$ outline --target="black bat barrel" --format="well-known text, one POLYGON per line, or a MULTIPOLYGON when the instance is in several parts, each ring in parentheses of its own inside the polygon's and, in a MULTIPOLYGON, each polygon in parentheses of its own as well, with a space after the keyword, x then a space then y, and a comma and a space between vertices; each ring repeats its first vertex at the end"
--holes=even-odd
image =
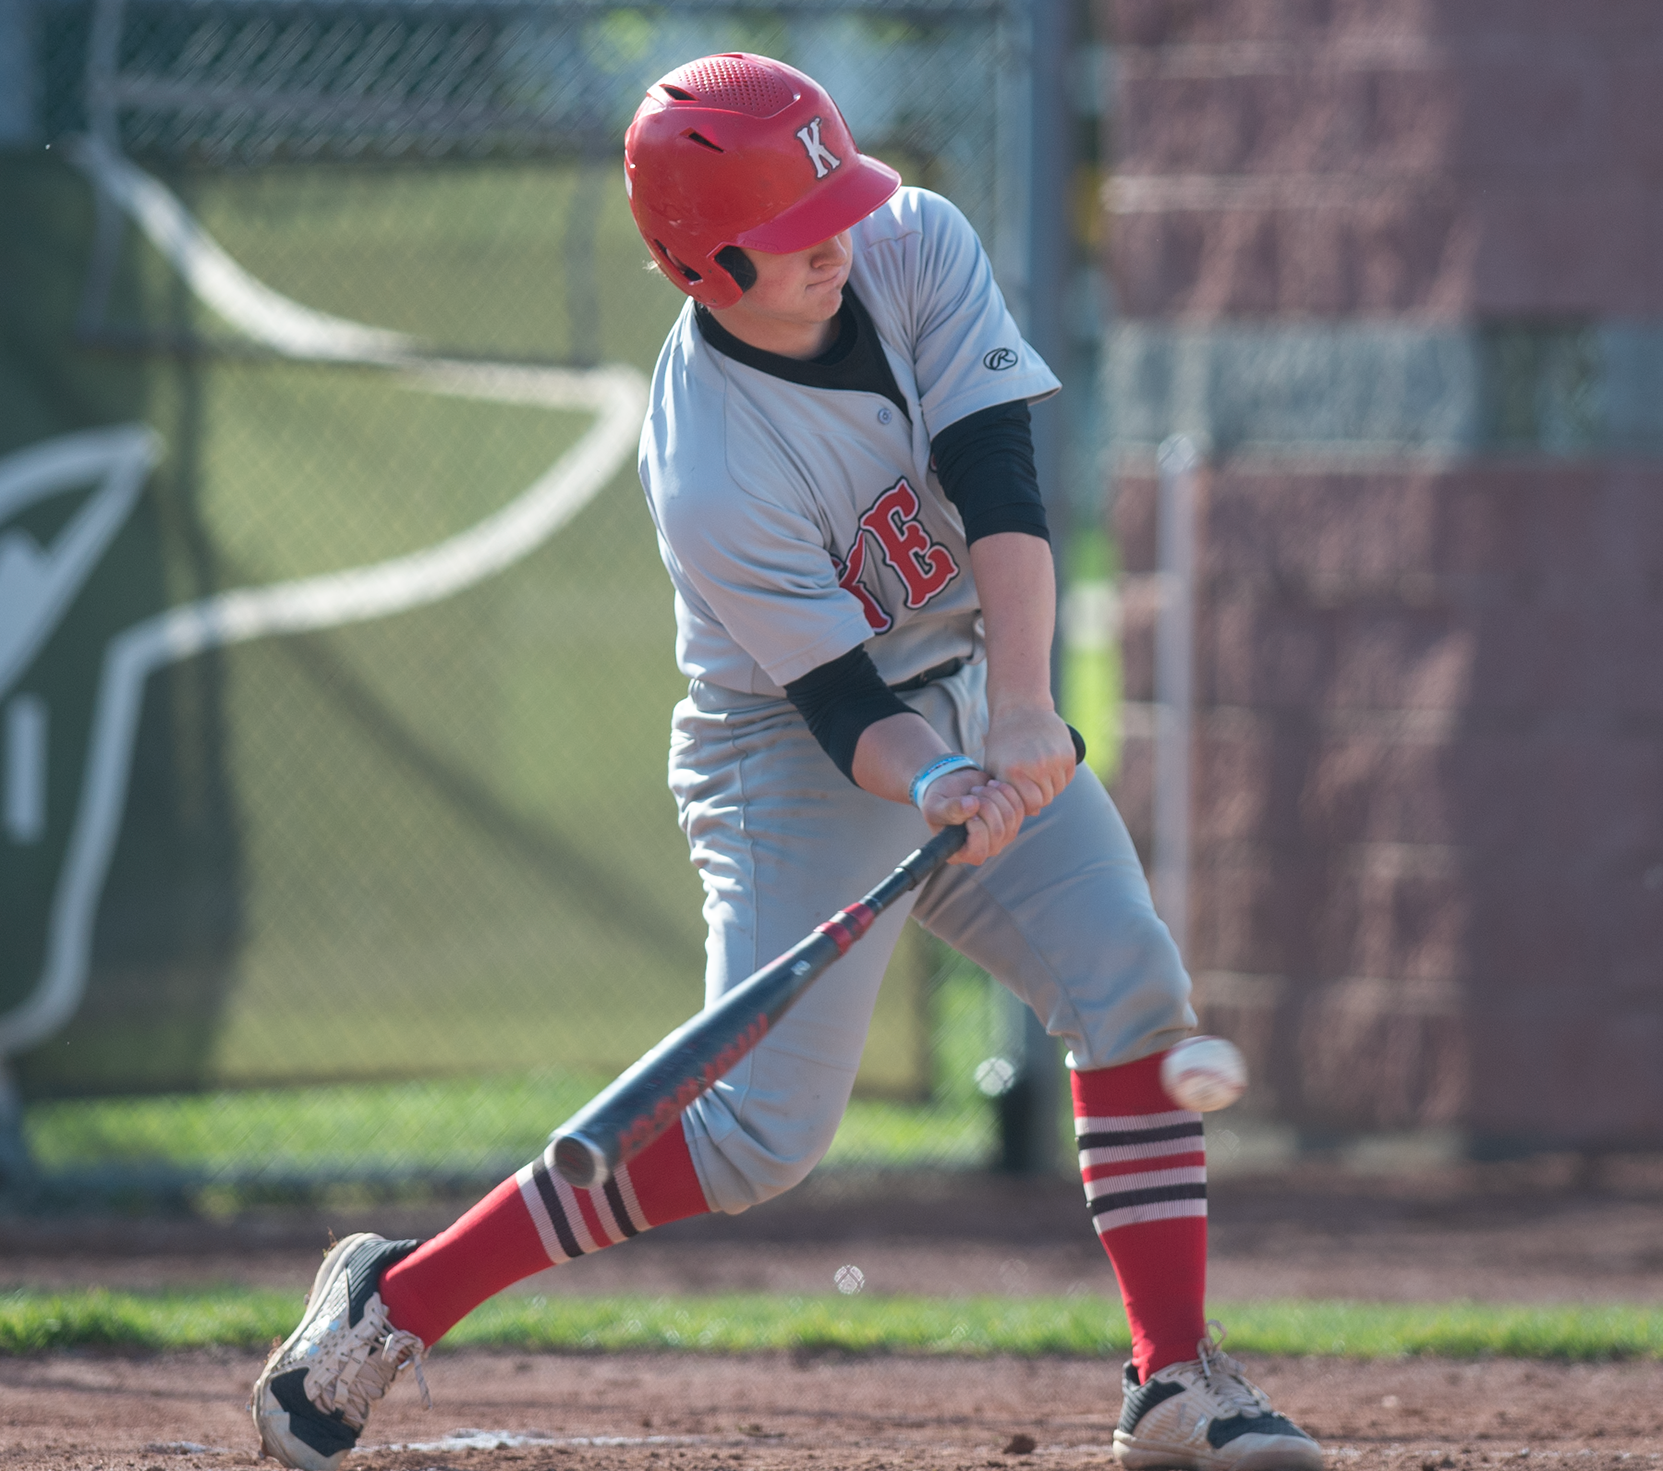
POLYGON ((785 954, 753 974, 709 1008, 678 1028, 573 1116, 552 1137, 555 1168, 572 1185, 588 1189, 606 1183, 618 1166, 644 1149, 680 1117, 681 1113, 754 1048, 812 983, 852 945, 890 904, 927 878, 964 844, 965 828, 947 827, 906 859, 859 903, 838 913, 785 954))
POLYGON ((646 1148, 690 1105, 760 1042, 800 995, 841 953, 832 937, 818 931, 754 974, 717 1002, 673 1032, 585 1106, 555 1134, 554 1162, 561 1175, 576 1187, 603 1185, 618 1165, 646 1148))

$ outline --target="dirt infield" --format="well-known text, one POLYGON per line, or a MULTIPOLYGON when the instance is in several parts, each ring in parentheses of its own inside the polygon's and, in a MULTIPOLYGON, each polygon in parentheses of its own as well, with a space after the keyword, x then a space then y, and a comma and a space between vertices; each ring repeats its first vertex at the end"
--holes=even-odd
MULTIPOLYGON (((427 1371, 436 1407, 425 1414, 407 1375, 372 1420, 354 1471, 501 1468, 505 1471, 877 1471, 1105 1467, 1118 1405, 1114 1364, 1076 1360, 724 1357, 691 1355, 533 1356, 471 1352, 437 1357, 427 1371), (1024 1435, 1035 1444, 1027 1455, 1009 1453, 1024 1435)), ((1638 1471, 1663 1459, 1663 1365, 1576 1366, 1258 1360, 1248 1366, 1284 1408, 1324 1442, 1334 1468, 1463 1471, 1514 1461, 1567 1463, 1567 1471, 1638 1471)), ((212 1471, 254 1464, 254 1438, 244 1404, 258 1361, 249 1355, 186 1355, 139 1359, 57 1354, 0 1363, 0 1462, 10 1471, 212 1471)))
MULTIPOLYGON (((538 1355, 468 1352, 436 1355, 428 1372, 436 1407, 424 1415, 409 1376, 376 1414, 352 1471, 545 1471, 892 1471, 896 1468, 1105 1467, 1119 1400, 1116 1362, 642 1354, 538 1355), (1028 1457, 1005 1453, 1017 1435, 1036 1442, 1028 1457)), ((1603 1168, 1552 1160, 1513 1167, 1463 1167, 1389 1180, 1318 1169, 1220 1183, 1213 1197, 1213 1298, 1300 1296, 1409 1300, 1657 1301, 1663 1298, 1663 1251, 1658 1247, 1663 1163, 1603 1168)), ((1113 1276, 1085 1222, 1076 1184, 982 1179, 887 1194, 809 1187, 744 1217, 681 1223, 617 1251, 530 1279, 517 1290, 548 1292, 830 1291, 839 1264, 859 1264, 873 1292, 975 1293, 1114 1292, 1113 1276)), ((1474 1471, 1506 1461, 1566 1461, 1569 1469, 1663 1467, 1663 1365, 1305 1361, 1253 1360, 1249 1369, 1328 1449, 1333 1468, 1474 1471)), ((0 1361, 0 1471, 213 1471, 252 1463, 255 1440, 243 1405, 258 1363, 238 1353, 138 1358, 79 1353, 0 1361)), ((0 1285, 166 1286, 232 1281, 304 1289, 329 1231, 422 1235, 444 1226, 455 1206, 279 1212, 233 1220, 0 1219, 0 1285)))

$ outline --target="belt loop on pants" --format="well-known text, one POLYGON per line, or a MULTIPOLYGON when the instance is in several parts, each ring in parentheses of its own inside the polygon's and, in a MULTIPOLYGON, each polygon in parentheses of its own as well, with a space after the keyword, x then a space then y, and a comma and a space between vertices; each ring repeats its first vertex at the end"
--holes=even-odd
POLYGON ((940 679, 951 677, 964 667, 966 661, 961 657, 955 657, 932 667, 904 681, 887 686, 893 693, 903 693, 919 690, 940 679))

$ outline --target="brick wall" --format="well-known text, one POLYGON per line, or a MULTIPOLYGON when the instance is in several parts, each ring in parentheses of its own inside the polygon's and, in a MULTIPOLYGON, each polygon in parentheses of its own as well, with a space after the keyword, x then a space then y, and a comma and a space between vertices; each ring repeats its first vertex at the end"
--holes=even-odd
MULTIPOLYGON (((1201 499, 1190 959, 1208 1026, 1242 1041, 1255 1067, 1254 1106, 1319 1131, 1453 1125, 1479 1146, 1663 1144, 1663 454, 1663 133, 1641 105, 1663 82, 1663 34, 1651 4, 1150 3, 1110 6, 1120 66, 1109 262, 1120 311, 1108 378, 1118 439, 1114 526, 1129 573, 1154 566, 1154 443, 1178 429, 1210 435, 1214 448, 1201 499)), ((1132 597, 1124 619, 1129 738, 1116 794, 1140 842, 1148 832, 1153 607, 1132 597)))
POLYGON ((1397 312, 1459 317, 1474 313, 1655 312, 1662 310, 1663 142, 1655 101, 1663 92, 1663 28, 1652 0, 1567 5, 1561 0, 1334 0, 1330 3, 1130 0, 1108 7, 1118 50, 1114 275, 1123 309, 1134 315, 1397 312))

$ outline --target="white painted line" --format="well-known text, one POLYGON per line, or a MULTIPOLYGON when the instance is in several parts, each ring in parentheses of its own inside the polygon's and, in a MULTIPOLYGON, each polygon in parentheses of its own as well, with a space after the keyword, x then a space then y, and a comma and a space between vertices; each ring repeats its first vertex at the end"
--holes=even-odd
POLYGON ((429 1441, 357 1446, 354 1454, 409 1451, 426 1452, 509 1449, 525 1446, 552 1447, 608 1447, 711 1444, 734 1445, 751 1443, 754 1438, 745 1436, 674 1435, 628 1436, 575 1436, 557 1437, 541 1431, 508 1432, 463 1428, 441 1438, 429 1441))
POLYGON ((46 794, 49 716, 46 700, 35 694, 19 694, 8 703, 5 710, 4 828, 8 837, 18 845, 33 845, 44 835, 46 824, 46 794))
POLYGON ((159 439, 142 425, 128 425, 64 436, 32 447, 0 461, 0 519, 60 493, 97 481, 99 486, 47 549, 19 529, 0 537, 0 694, 12 686, 56 628, 132 509, 159 452, 159 439))
POLYGON ((90 134, 70 144, 70 158, 135 221, 203 303, 254 340, 293 357, 351 362, 392 362, 421 353, 420 343, 407 335, 357 323, 308 308, 284 296, 251 276, 214 240, 171 191, 90 134))

